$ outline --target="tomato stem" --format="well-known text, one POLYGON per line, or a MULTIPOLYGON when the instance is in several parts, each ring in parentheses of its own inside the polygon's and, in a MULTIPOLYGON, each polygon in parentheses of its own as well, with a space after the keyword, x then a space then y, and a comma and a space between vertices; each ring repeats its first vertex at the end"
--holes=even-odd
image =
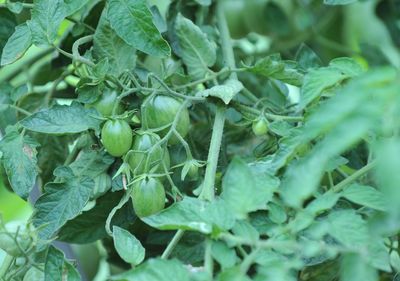
POLYGON ((334 186, 333 185, 332 189, 334 192, 338 192, 340 191, 348 185, 367 173, 376 166, 376 161, 369 163, 360 169, 358 170, 348 177, 334 186))
POLYGON ((173 250, 179 242, 185 232, 184 230, 178 230, 175 234, 171 241, 169 243, 167 247, 161 256, 162 259, 166 259, 169 257, 173 250))
POLYGON ((3 263, 0 268, 0 280, 3 280, 3 278, 6 274, 7 273, 9 268, 13 262, 14 261, 14 257, 10 255, 6 255, 4 259, 3 263))

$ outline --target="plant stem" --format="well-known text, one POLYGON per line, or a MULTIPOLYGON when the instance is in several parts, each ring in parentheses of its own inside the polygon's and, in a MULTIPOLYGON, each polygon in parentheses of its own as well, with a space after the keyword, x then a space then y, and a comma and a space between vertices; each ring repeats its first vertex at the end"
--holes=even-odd
POLYGON ((333 186, 332 190, 335 192, 339 192, 340 191, 348 185, 367 173, 376 166, 376 162, 374 161, 375 162, 371 162, 355 172, 351 175, 339 183, 334 186, 333 186))
POLYGON ((33 114, 28 111, 15 105, 9 104, 11 105, 7 105, 11 108, 14 109, 19 112, 27 116, 29 116, 33 114))
POLYGON ((206 168, 202 191, 199 198, 211 201, 215 196, 214 192, 215 178, 219 156, 219 153, 222 140, 225 118, 225 114, 226 110, 225 106, 221 105, 217 105, 214 123, 212 131, 211 141, 207 161, 207 166, 206 168))
POLYGON ((164 251, 161 257, 162 259, 166 259, 169 257, 173 250, 179 242, 183 235, 184 235, 185 231, 183 230, 178 230, 175 234, 174 236, 167 246, 167 247, 164 251))
POLYGON ((14 261, 14 257, 10 255, 6 255, 2 265, 1 264, 0 271, 0 280, 3 280, 4 277, 8 271, 9 268, 13 262, 14 261))
POLYGON ((211 239, 207 238, 205 242, 205 246, 204 263, 204 267, 206 272, 209 273, 209 276, 213 276, 213 269, 214 265, 211 250, 212 252, 212 246, 211 239))

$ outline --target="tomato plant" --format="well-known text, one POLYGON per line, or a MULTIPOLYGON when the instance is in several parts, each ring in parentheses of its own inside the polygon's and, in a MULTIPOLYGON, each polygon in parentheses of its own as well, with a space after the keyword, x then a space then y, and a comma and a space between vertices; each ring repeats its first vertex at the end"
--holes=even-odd
POLYGON ((400 9, 396 0, 28 0, 0 0, 0 190, 8 204, 0 204, 0 281, 62 280, 83 281, 171 280, 184 281, 278 280, 283 281, 392 281, 398 279, 400 268, 400 189, 400 120, 400 9), (17 209, 21 202, 27 207, 23 211, 17 209))

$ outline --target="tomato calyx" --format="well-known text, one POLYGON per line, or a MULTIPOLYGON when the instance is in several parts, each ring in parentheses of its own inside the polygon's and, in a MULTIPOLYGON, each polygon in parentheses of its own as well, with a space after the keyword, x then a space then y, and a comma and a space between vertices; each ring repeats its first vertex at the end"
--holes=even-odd
POLYGON ((183 163, 183 167, 181 173, 181 180, 184 181, 187 175, 188 177, 188 178, 192 180, 196 180, 198 177, 199 172, 199 168, 203 167, 205 164, 205 162, 191 158, 189 158, 183 163))

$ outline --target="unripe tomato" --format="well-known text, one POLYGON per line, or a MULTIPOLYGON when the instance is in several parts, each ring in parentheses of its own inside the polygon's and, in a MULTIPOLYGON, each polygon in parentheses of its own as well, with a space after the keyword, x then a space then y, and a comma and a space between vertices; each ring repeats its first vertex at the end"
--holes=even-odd
POLYGON ((148 157, 148 169, 156 168, 154 172, 164 172, 163 161, 165 164, 168 170, 170 166, 170 159, 168 150, 163 148, 159 145, 153 148, 152 152, 149 154, 148 150, 156 144, 161 138, 156 134, 148 132, 138 132, 134 139, 134 142, 132 148, 127 157, 127 161, 135 175, 139 175, 146 172, 146 162, 148 157))
POLYGON ((164 187, 160 181, 156 178, 147 177, 138 181, 134 184, 131 196, 132 197, 133 207, 137 216, 140 217, 145 217, 156 213, 164 209, 166 196, 165 192, 164 187))
MULTIPOLYGON (((142 115, 142 122, 147 125, 149 129, 156 129, 161 127, 168 126, 168 127, 158 132, 157 133, 164 137, 170 129, 170 125, 174 120, 182 104, 180 101, 171 97, 162 95, 158 95, 149 98, 142 105, 141 111, 142 115)), ((181 112, 179 116, 178 122, 176 128, 177 132, 183 137, 185 137, 189 131, 190 123, 189 113, 186 107, 181 112)), ((169 139, 169 144, 175 144, 179 143, 179 139, 174 135, 169 139)))
POLYGON ((267 26, 268 24, 265 17, 267 0, 246 0, 245 6, 243 11, 243 15, 245 24, 250 31, 259 33, 260 34, 266 34, 268 30, 267 26))
POLYGON ((189 178, 193 179, 197 179, 198 175, 199 166, 198 168, 198 166, 193 164, 194 165, 191 165, 188 171, 188 174, 189 178))
POLYGON ((108 120, 103 126, 101 135, 103 144, 106 149, 110 155, 117 157, 121 156, 128 152, 132 144, 133 133, 129 125, 126 121, 122 120, 108 120))
MULTIPOLYGON (((114 106, 117 101, 117 95, 116 91, 112 91, 108 90, 102 94, 97 101, 90 105, 89 106, 94 108, 101 113, 104 117, 108 117, 112 115, 112 113, 114 106)), ((121 114, 123 111, 122 105, 121 107, 120 103, 117 107, 116 114, 121 114)))
POLYGON ((254 121, 252 125, 252 129, 254 134, 257 136, 261 136, 267 134, 268 130, 268 122, 266 119, 262 118, 259 119, 254 121))
POLYGON ((96 199, 101 196, 105 194, 111 187, 112 181, 110 176, 106 173, 102 173, 95 178, 94 181, 95 184, 91 194, 91 199, 96 199))

